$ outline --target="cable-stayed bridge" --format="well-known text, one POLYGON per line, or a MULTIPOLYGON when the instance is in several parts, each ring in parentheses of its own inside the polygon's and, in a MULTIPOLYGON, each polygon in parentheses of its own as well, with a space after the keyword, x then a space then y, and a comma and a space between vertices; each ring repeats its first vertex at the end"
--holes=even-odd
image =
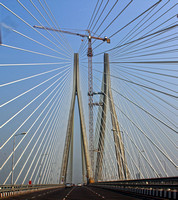
POLYGON ((29 190, 29 184, 34 189, 51 188, 55 190, 60 186, 61 198, 66 195, 70 198, 73 193, 80 194, 80 187, 70 189, 69 195, 61 189, 67 183, 76 183, 81 182, 93 186, 81 189, 93 193, 107 195, 100 187, 140 193, 144 195, 155 195, 168 198, 176 199, 177 185, 177 80, 177 22, 176 1, 162 0, 141 1, 125 0, 98 0, 94 2, 88 1, 70 1, 69 5, 63 2, 42 0, 16 1, 0 0, 0 72, 0 110, 0 189, 1 195, 18 190, 23 187, 29 190), (81 38, 74 35, 68 35, 63 32, 69 32, 90 36, 81 38), (33 26, 49 27, 41 31, 33 26), (105 42, 105 36, 110 39, 110 45, 105 42), (91 47, 93 51, 91 58, 88 52, 91 47), (87 46, 91 35, 91 46, 87 46), (104 38, 103 41, 94 38, 104 38), (49 29, 61 30, 56 32, 49 29))

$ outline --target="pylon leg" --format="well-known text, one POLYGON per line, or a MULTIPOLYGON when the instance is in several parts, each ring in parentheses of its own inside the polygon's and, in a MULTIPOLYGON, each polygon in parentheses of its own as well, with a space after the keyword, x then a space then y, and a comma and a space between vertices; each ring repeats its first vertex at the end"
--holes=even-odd
MULTIPOLYGON (((73 133, 73 129, 74 113, 75 99, 75 95, 73 91, 73 93, 71 102, 71 106, 68 120, 68 124, 66 136, 64 149, 63 153, 63 157, 61 170, 60 179, 60 184, 66 183, 67 170, 69 158, 69 154, 71 143, 73 133)), ((72 149, 71 150, 72 152, 72 149)))
POLYGON ((101 180, 102 176, 103 157, 104 155, 105 133, 107 104, 107 99, 108 99, 111 118, 114 141, 116 157, 118 172, 119 179, 123 180, 124 179, 129 179, 130 176, 129 173, 125 156, 124 145, 122 139, 116 112, 114 104, 114 102, 111 89, 110 72, 109 63, 109 56, 106 52, 104 55, 104 69, 102 85, 102 91, 104 94, 103 98, 99 98, 103 101, 101 113, 102 111, 100 122, 100 126, 99 137, 97 153, 96 165, 95 176, 95 181, 101 180))
MULTIPOLYGON (((88 150, 87 140, 85 124, 84 119, 82 104, 80 89, 79 80, 79 58, 77 53, 75 53, 74 56, 74 66, 73 85, 73 92, 71 102, 70 112, 69 114, 67 131, 66 136, 65 144, 64 148, 62 164, 61 171, 60 183, 66 183, 67 170, 69 157, 69 153, 71 142, 73 135, 73 130, 74 124, 73 126, 74 116, 75 98, 77 94, 79 112, 81 131, 81 140, 83 148, 84 155, 85 161, 86 170, 87 174, 87 178, 90 179, 92 178, 91 163, 88 150)), ((72 151, 73 153, 73 148, 72 151)))
POLYGON ((102 174, 103 159, 104 151, 105 136, 106 118, 107 105, 108 89, 108 81, 107 72, 108 68, 107 68, 104 63, 104 69, 103 80, 102 85, 103 91, 102 91, 104 95, 103 97, 102 108, 101 118, 100 125, 99 137, 97 153, 96 165, 95 176, 95 181, 101 180, 102 174))
POLYGON ((88 145, 86 131, 85 123, 84 118, 83 112, 82 101, 80 89, 79 74, 79 58, 77 53, 76 56, 76 63, 75 61, 76 69, 76 92, 78 100, 79 113, 80 119, 81 132, 82 138, 81 142, 83 142, 83 147, 85 162, 86 169, 86 173, 87 179, 91 180, 93 176, 91 166, 91 161, 89 156, 88 145))
POLYGON ((108 68, 104 71, 107 71, 108 81, 108 95, 110 111, 111 117, 113 134, 115 147, 116 156, 118 169, 118 173, 119 179, 123 180, 124 179, 129 179, 129 173, 125 156, 125 153, 123 141, 121 135, 119 124, 115 108, 111 88, 110 74, 109 61, 109 56, 106 52, 104 55, 104 57, 105 67, 108 68))

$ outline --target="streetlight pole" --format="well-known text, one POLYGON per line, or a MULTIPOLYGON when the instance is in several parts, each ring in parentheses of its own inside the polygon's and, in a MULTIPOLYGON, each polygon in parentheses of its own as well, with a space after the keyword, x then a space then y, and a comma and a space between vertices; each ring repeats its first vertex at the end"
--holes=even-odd
MULTIPOLYGON (((58 164, 56 162, 54 163, 52 163, 50 175, 50 182, 52 185, 53 179, 53 165, 58 164)), ((72 182, 71 181, 71 183, 72 183, 72 182)))
POLYGON ((15 147, 15 140, 16 136, 23 135, 25 135, 27 133, 25 132, 22 133, 14 135, 13 145, 13 149, 12 160, 12 167, 11 180, 11 185, 13 185, 13 181, 14 169, 14 161, 15 147))
POLYGON ((38 183, 39 182, 40 185, 41 183, 41 179, 42 165, 43 157, 49 155, 47 153, 43 153, 41 156, 41 161, 40 168, 39 179, 38 183))
POLYGON ((167 176, 166 168, 166 164, 165 160, 160 160, 163 164, 164 172, 165 170, 165 175, 167 176))
POLYGON ((138 172, 139 176, 138 178, 140 179, 140 153, 139 153, 138 157, 139 161, 138 159, 139 164, 138 162, 139 167, 138 165, 139 169, 139 174, 138 172))
POLYGON ((139 171, 139 180, 141 177, 141 172, 140 174, 141 166, 141 159, 140 161, 141 157, 140 159, 140 153, 142 153, 145 151, 143 150, 140 152, 139 152, 138 156, 138 160, 139 164, 138 162, 139 167, 138 165, 139 171))

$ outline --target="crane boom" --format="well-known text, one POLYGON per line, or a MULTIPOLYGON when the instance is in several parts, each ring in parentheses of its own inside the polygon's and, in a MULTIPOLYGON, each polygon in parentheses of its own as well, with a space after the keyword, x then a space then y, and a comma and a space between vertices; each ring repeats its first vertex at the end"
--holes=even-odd
POLYGON ((110 43, 110 39, 106 37, 102 38, 93 36, 90 35, 90 31, 89 30, 85 30, 89 32, 89 35, 82 34, 68 31, 66 31, 58 29, 49 28, 47 27, 34 25, 33 27, 36 28, 48 30, 58 32, 64 33, 68 34, 75 35, 82 37, 88 37, 86 38, 91 37, 89 38, 98 40, 107 41, 105 42, 110 43))

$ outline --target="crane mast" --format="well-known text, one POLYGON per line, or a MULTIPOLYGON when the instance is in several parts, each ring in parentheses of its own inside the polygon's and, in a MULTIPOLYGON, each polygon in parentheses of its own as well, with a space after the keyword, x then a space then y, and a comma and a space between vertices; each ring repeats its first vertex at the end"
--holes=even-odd
POLYGON ((88 58, 88 97, 89 113, 89 148, 90 152, 91 166, 93 174, 94 172, 94 150, 93 135, 93 81, 92 64, 92 57, 93 55, 91 41, 91 35, 89 31, 88 44, 88 50, 87 54, 88 58))
POLYGON ((36 25, 32 27, 42 29, 53 31, 60 32, 64 33, 78 36, 83 37, 87 37, 88 39, 88 50, 87 54, 88 58, 88 96, 89 114, 89 147, 91 163, 92 171, 92 175, 94 172, 94 153, 93 132, 93 81, 92 64, 92 59, 93 55, 92 48, 91 40, 93 39, 105 41, 108 43, 110 43, 110 39, 106 37, 102 38, 93 36, 91 36, 90 30, 86 30, 88 33, 88 35, 76 33, 68 31, 64 31, 64 30, 50 28, 42 26, 38 26, 36 25))

